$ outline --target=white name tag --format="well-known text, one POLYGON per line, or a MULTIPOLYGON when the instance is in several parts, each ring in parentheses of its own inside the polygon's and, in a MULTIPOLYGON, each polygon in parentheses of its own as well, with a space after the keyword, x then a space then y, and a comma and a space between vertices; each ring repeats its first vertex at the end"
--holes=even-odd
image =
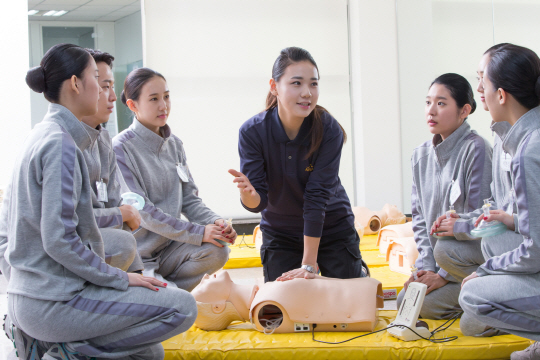
POLYGON ((512 159, 510 155, 506 153, 504 153, 502 157, 501 155, 500 165, 501 169, 508 172, 511 171, 511 165, 512 159))
POLYGON ((508 205, 506 211, 507 214, 512 215, 513 215, 513 206, 515 202, 515 193, 514 189, 511 189, 508 195, 508 205))
POLYGON ((182 182, 189 182, 188 169, 187 165, 178 164, 176 165, 177 173, 182 182))
POLYGON ((108 198, 107 187, 105 183, 104 184, 103 179, 100 180, 102 181, 97 181, 96 184, 97 194, 97 198, 99 202, 108 202, 108 198))
POLYGON ((458 199, 461 194, 461 191, 459 183, 453 180, 452 179, 452 183, 450 197, 450 204, 453 205, 458 199))

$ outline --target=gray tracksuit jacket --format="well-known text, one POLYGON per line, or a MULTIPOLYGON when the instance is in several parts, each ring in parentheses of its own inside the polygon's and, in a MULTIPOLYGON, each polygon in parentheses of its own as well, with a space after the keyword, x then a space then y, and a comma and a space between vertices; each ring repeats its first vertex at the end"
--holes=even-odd
MULTIPOLYGON (((503 122, 497 123, 493 122, 491 126, 492 131, 496 134, 494 138, 492 169, 492 182, 490 186, 491 192, 491 196, 489 200, 492 205, 492 209, 501 209, 505 210, 512 199, 511 193, 512 185, 511 176, 510 172, 502 168, 501 162, 505 157, 511 159, 510 155, 502 150, 502 142, 512 126, 507 122, 503 122)), ((476 238, 469 233, 475 228, 474 225, 477 219, 483 212, 481 207, 471 212, 463 214, 459 214, 460 218, 456 222, 453 229, 454 235, 457 240, 477 240, 481 238, 476 238)), ((513 214, 518 213, 514 203, 514 209, 513 214)))
POLYGON ((145 206, 140 212, 142 220, 142 228, 134 234, 136 239, 139 252, 143 260, 153 258, 169 244, 170 240, 178 241, 201 246, 205 225, 213 223, 221 217, 210 210, 198 196, 198 189, 193 180, 191 173, 187 170, 189 182, 182 182, 177 172, 177 164, 183 165, 187 169, 186 155, 181 140, 171 133, 170 127, 166 125, 160 129, 162 136, 156 134, 147 128, 134 118, 133 123, 130 127, 113 138, 113 146, 117 159, 118 165, 128 190, 137 193, 145 199, 145 206), (185 216, 189 221, 180 219, 181 215, 185 216))
POLYGON ((66 108, 57 104, 50 104, 48 112, 43 121, 34 127, 25 141, 22 152, 17 158, 2 213, 6 214, 7 221, 0 226, 0 238, 6 238, 7 247, 5 258, 11 267, 11 276, 7 292, 38 299, 57 301, 69 301, 89 282, 101 286, 124 290, 128 288, 128 277, 126 273, 105 263, 103 242, 93 214, 92 201, 92 191, 83 152, 91 143, 91 139, 81 122, 66 108))
POLYGON ((435 220, 449 209, 449 205, 453 205, 457 213, 476 210, 482 204, 482 200, 490 196, 491 170, 491 160, 492 150, 489 144, 480 136, 476 132, 471 130, 469 125, 466 121, 443 142, 440 135, 435 135, 432 140, 425 143, 415 149, 412 156, 413 183, 412 190, 412 208, 414 236, 419 253, 415 266, 420 270, 437 272, 442 277, 450 281, 456 281, 443 269, 439 269, 434 258, 433 252, 437 239, 429 234, 432 225, 435 220))
POLYGON ((491 274, 497 275, 522 274, 534 274, 540 272, 540 223, 540 192, 540 106, 529 111, 518 120, 509 131, 502 143, 502 148, 512 156, 512 179, 514 186, 517 207, 518 231, 523 237, 523 243, 517 248, 509 252, 491 258, 478 268, 477 273, 480 276, 491 274))
POLYGON ((112 142, 107 130, 100 125, 97 129, 82 123, 89 135, 91 140, 90 144, 83 152, 84 157, 87 165, 90 178, 90 183, 92 190, 92 201, 96 222, 99 228, 109 228, 122 229, 123 225, 123 219, 119 207, 122 203, 120 182, 116 180, 118 175, 116 158, 112 148, 112 142), (98 201, 96 183, 102 180, 107 186, 108 201, 104 202, 98 201))

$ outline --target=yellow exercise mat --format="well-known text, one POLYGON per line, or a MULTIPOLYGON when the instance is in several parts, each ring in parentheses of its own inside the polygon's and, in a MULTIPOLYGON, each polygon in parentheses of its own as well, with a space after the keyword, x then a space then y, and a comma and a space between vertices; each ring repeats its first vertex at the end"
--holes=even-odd
POLYGON ((377 250, 366 250, 362 249, 361 252, 362 258, 370 268, 375 267, 389 266, 389 264, 386 260, 386 256, 382 254, 377 250))
MULTIPOLYGON (((230 246, 231 253, 230 251, 228 262, 225 264, 224 269, 244 268, 262 267, 259 251, 254 247, 252 235, 239 235, 236 241, 236 245, 230 246)), ((379 251, 376 243, 377 235, 368 235, 362 237, 360 244, 362 255, 368 266, 380 266, 387 263, 384 257, 380 257, 375 254, 368 254, 364 255, 364 252, 375 250, 379 251)))
MULTIPOLYGON (((163 342, 166 360, 181 359, 225 359, 229 360, 250 358, 259 360, 268 359, 372 359, 380 360, 407 359, 509 359, 511 352, 522 350, 531 345, 532 341, 513 335, 507 335, 488 338, 465 337, 459 331, 459 319, 449 329, 437 334, 436 338, 451 336, 458 336, 457 340, 445 343, 432 343, 426 340, 403 342, 391 336, 385 331, 337 345, 324 344, 312 341, 312 333, 279 334, 265 335, 253 329, 249 323, 241 323, 229 326, 228 330, 207 332, 194 327, 182 334, 163 342)), ((315 339, 331 342, 343 341, 362 334, 353 332, 328 332, 326 333, 315 333, 315 339)), ((396 316, 397 311, 381 311, 377 330, 385 328, 396 316)), ((443 324, 442 320, 426 320, 431 331, 443 324)))
POLYGON ((396 296, 403 287, 403 285, 410 277, 400 273, 394 272, 389 269, 389 267, 371 267, 370 269, 371 277, 378 280, 382 283, 384 290, 396 289, 396 296))
POLYGON ((377 243, 377 234, 373 235, 365 235, 361 238, 360 245, 360 250, 363 251, 376 250, 378 251, 379 249, 376 243, 377 243))

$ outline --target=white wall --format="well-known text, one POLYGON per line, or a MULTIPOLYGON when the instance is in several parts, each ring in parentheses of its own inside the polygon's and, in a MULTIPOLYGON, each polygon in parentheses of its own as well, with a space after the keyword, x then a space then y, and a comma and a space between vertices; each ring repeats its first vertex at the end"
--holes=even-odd
POLYGON ((403 193, 404 212, 411 213, 411 198, 412 176, 410 158, 415 147, 432 138, 427 126, 424 113, 426 95, 430 84, 439 75, 450 72, 457 73, 465 77, 470 83, 474 91, 478 108, 468 119, 472 127, 491 143, 493 138, 489 127, 491 120, 489 113, 483 110, 476 88, 477 84, 476 74, 477 66, 483 54, 493 43, 491 2, 477 1, 452 1, 409 0, 397 2, 398 37, 399 49, 399 69, 402 145, 403 193))
MULTIPOLYGON (((114 55, 115 51, 115 31, 113 22, 90 22, 46 21, 42 22, 36 21, 28 21, 26 16, 27 30, 27 44, 30 43, 30 67, 38 66, 44 54, 42 39, 42 26, 60 26, 94 27, 95 31, 95 48, 110 53, 114 55)), ((27 88, 30 93, 31 103, 31 125, 32 127, 41 121, 46 113, 48 108, 48 101, 44 98, 43 94, 38 94, 27 88)), ((114 130, 116 121, 116 113, 112 113, 110 119, 109 130, 114 130)), ((115 136, 115 131, 111 131, 111 135, 115 136)))
POLYGON ((132 112, 126 106, 121 103, 120 96, 123 88, 123 84, 128 72, 128 65, 138 61, 142 61, 143 57, 142 48, 142 33, 141 12, 137 12, 115 22, 115 59, 114 63, 115 89, 118 98, 117 105, 117 110, 119 129, 121 131, 129 126, 132 121, 132 112))
POLYGON ((2 69, 2 81, 5 86, 0 86, 0 105, 2 112, 0 119, 0 189, 4 189, 9 181, 14 163, 26 136, 30 130, 30 102, 29 89, 24 81, 28 68, 27 60, 29 55, 27 15, 28 7, 26 1, 13 1, 4 4, 0 13, 0 33, 4 35, 0 36, 0 48, 5 51, 0 58, 0 69, 2 69))
POLYGON ((390 203, 402 208, 401 161, 401 140, 396 19, 395 0, 380 0, 375 2, 367 0, 350 0, 349 5, 351 80, 351 91, 353 108, 356 184, 356 204, 376 210, 381 209, 385 203, 390 203))
MULTIPOLYGON (((159 71, 167 78, 172 98, 172 111, 169 123, 173 130, 184 142, 190 167, 205 203, 225 217, 246 218, 257 216, 241 208, 238 192, 227 172, 229 168, 239 168, 239 159, 237 150, 238 130, 242 123, 263 109, 273 64, 281 49, 290 46, 299 46, 309 50, 317 62, 321 74, 319 104, 323 105, 337 118, 348 134, 352 134, 350 112, 347 13, 347 1, 307 0, 277 0, 273 1, 253 0, 206 1, 184 0, 152 0, 143 2, 143 52, 145 65, 159 71)), ((351 199, 354 199, 352 141, 348 141, 343 150, 340 173, 341 180, 351 199)))

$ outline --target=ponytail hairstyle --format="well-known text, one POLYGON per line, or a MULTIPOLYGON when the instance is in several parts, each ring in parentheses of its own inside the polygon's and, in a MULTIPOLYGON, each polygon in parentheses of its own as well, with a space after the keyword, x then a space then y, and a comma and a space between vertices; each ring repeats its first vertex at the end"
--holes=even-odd
POLYGON ((511 44, 506 44, 493 52, 487 67, 489 69, 488 76, 495 90, 501 88, 513 96, 521 105, 530 110, 540 105, 540 59, 536 53, 528 48, 511 44))
MULTIPOLYGON (((272 78, 277 82, 281 79, 287 67, 292 64, 304 61, 309 61, 316 69, 319 74, 319 70, 315 61, 309 52, 299 47, 289 47, 282 50, 281 51, 272 68, 272 78)), ((317 105, 315 108, 305 119, 312 122, 311 133, 311 146, 306 157, 308 158, 319 149, 322 142, 324 130, 321 117, 323 113, 329 113, 324 107, 317 105)), ((266 111, 277 107, 278 103, 277 97, 269 91, 266 101, 266 111)), ((343 142, 346 142, 347 136, 345 131, 342 126, 338 123, 343 133, 343 142)))
POLYGON ((26 81, 27 85, 34 91, 38 93, 43 93, 45 98, 52 103, 56 103, 59 101, 61 88, 64 81, 69 79, 74 75, 82 80, 82 74, 92 58, 90 54, 86 50, 79 46, 71 44, 57 44, 49 49, 42 58, 40 65, 27 71, 26 81))
POLYGON ((121 94, 121 100, 123 104, 127 106, 127 100, 130 99, 134 101, 138 101, 143 86, 154 77, 159 77, 166 81, 163 75, 149 68, 143 67, 134 70, 128 74, 125 80, 124 84, 124 88, 121 94))
POLYGON ((470 115, 475 112, 476 106, 476 102, 474 98, 474 94, 471 86, 469 82, 462 76, 458 74, 452 73, 447 73, 438 77, 431 83, 430 88, 435 84, 439 84, 444 86, 449 90, 450 94, 455 101, 459 109, 462 109, 468 103, 471 107, 470 115))

